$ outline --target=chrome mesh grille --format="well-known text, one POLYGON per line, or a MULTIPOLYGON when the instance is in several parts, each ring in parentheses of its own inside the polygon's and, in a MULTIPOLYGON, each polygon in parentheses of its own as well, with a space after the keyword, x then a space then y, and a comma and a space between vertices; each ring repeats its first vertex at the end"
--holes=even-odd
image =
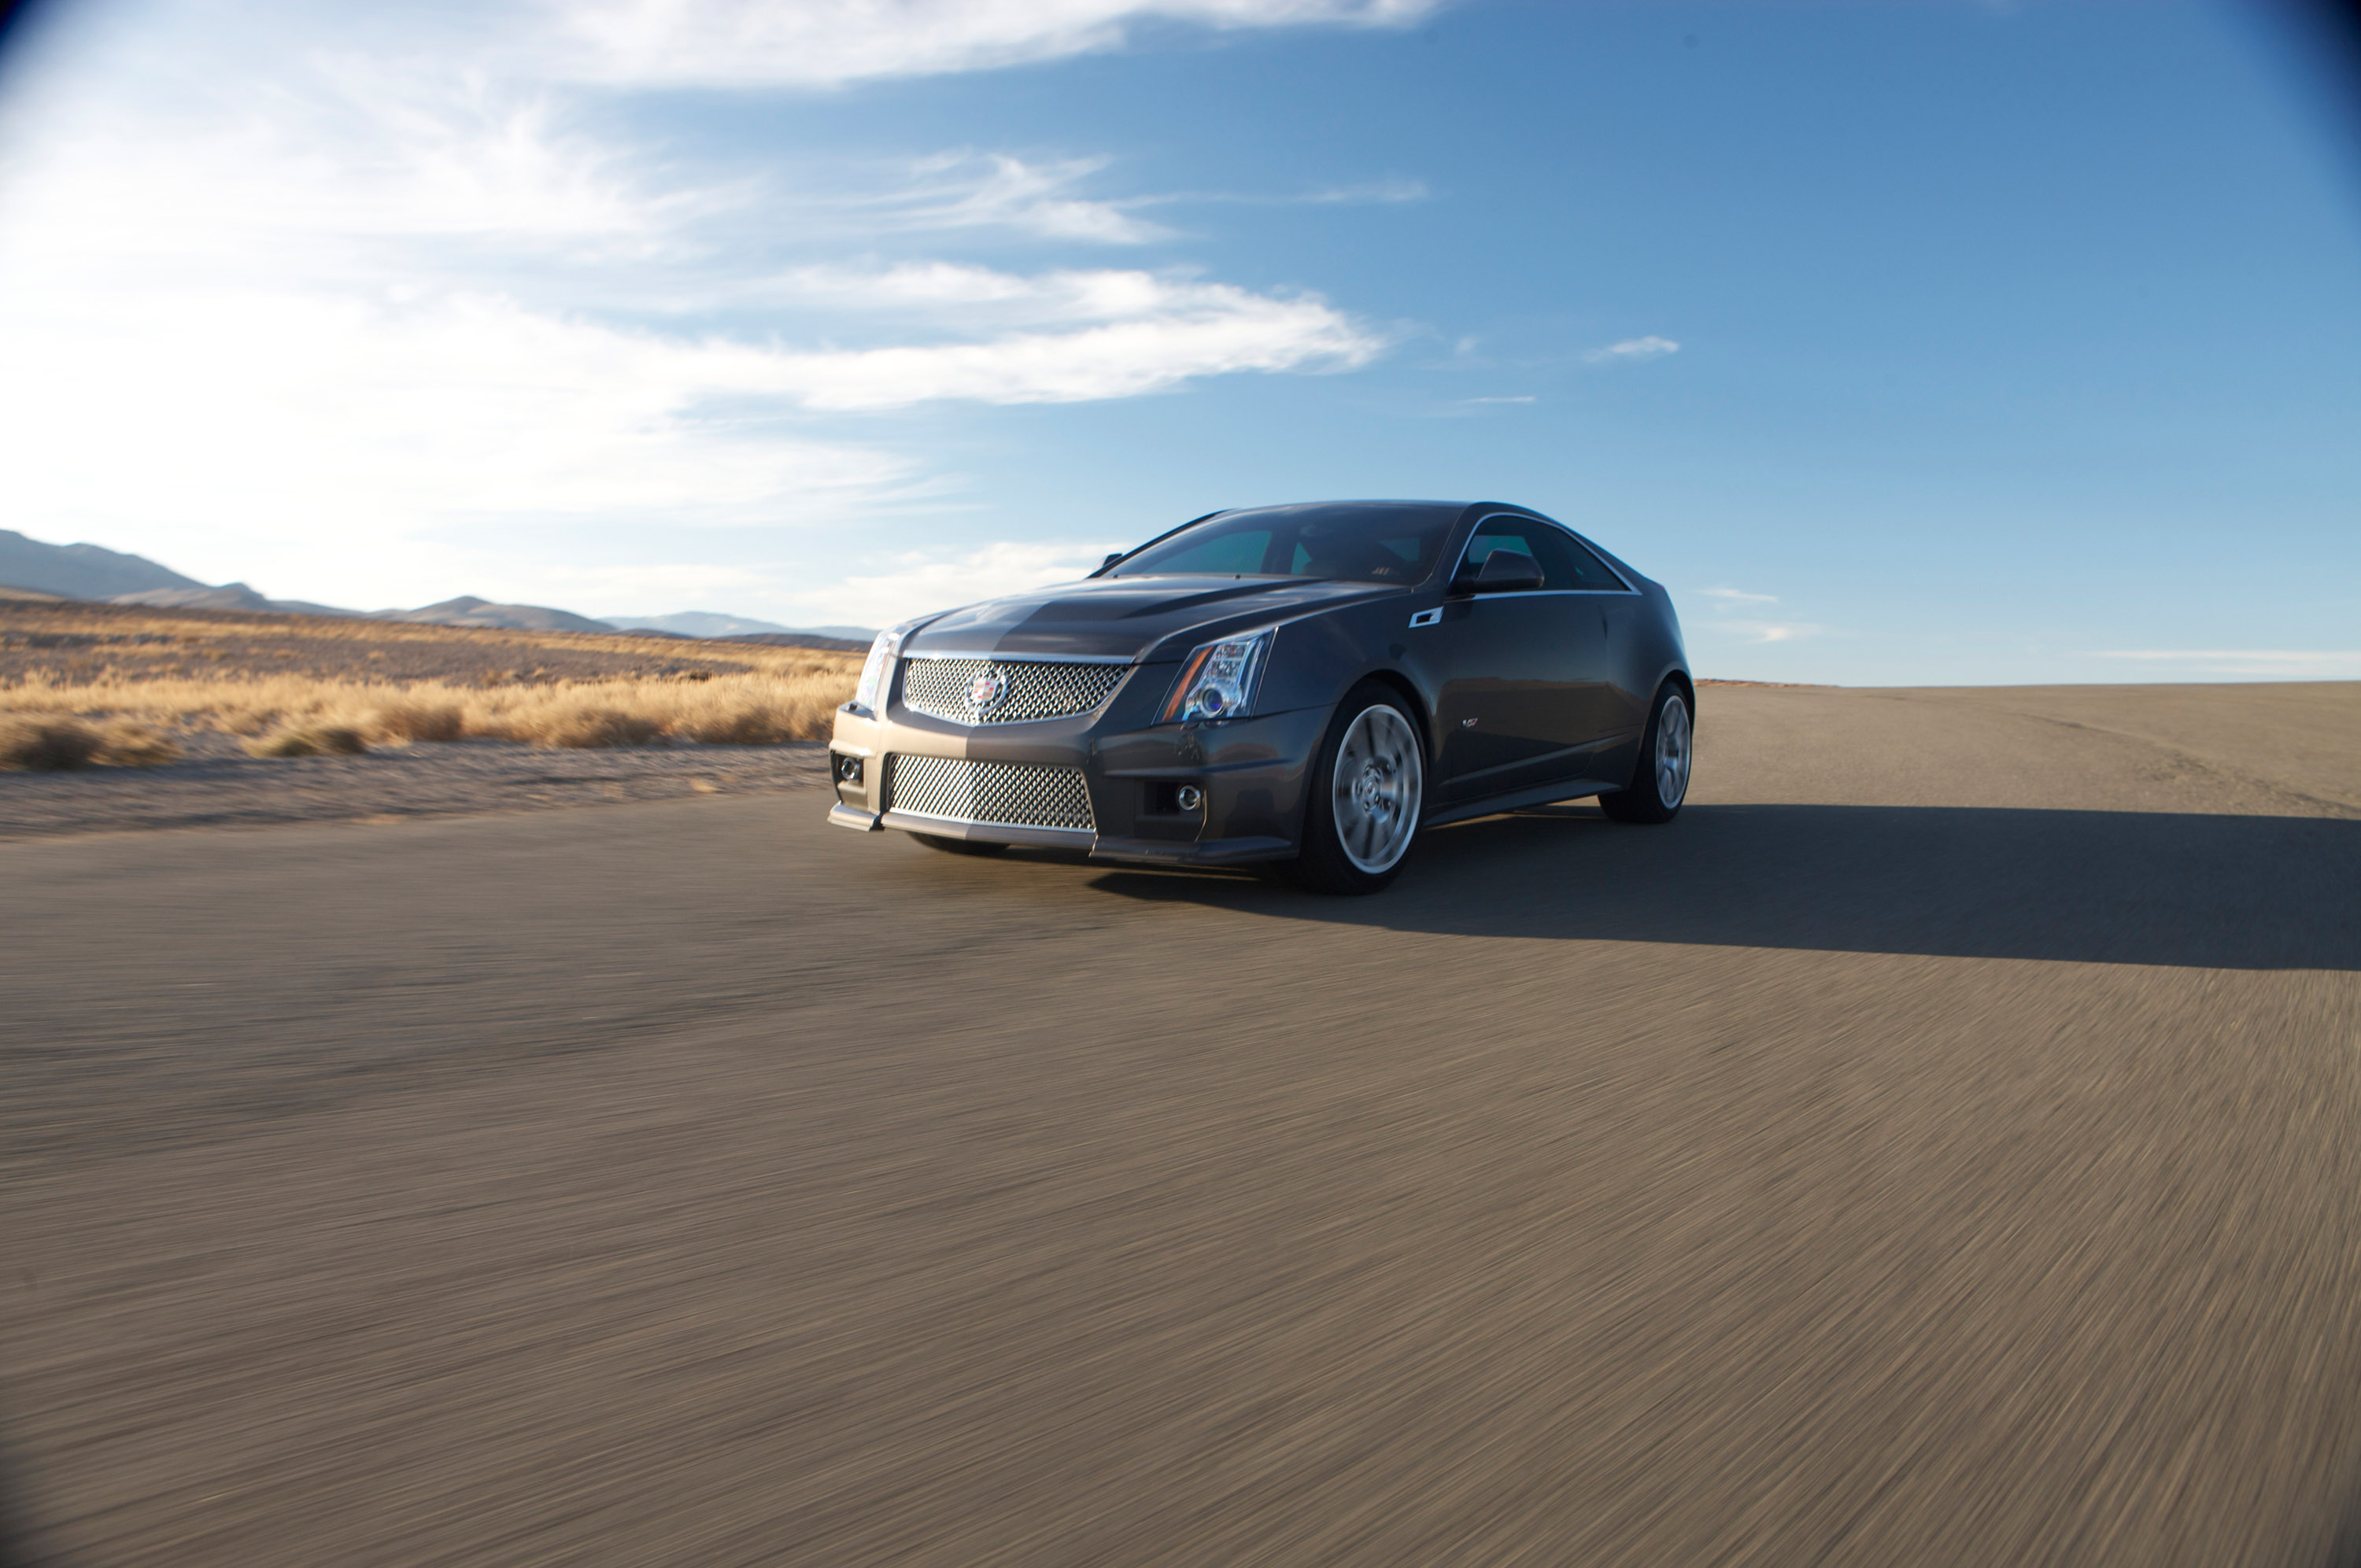
POLYGON ((1095 822, 1081 769, 923 756, 893 754, 887 758, 885 800, 887 809, 986 825, 1093 830, 1095 822))
POLYGON ((1002 724, 1086 713, 1106 700, 1129 669, 1124 664, 1027 660, 935 659, 915 657, 906 662, 902 686, 904 705, 914 711, 969 725, 1002 724), (971 701, 971 688, 980 676, 997 674, 1004 695, 988 706, 978 707, 971 701))

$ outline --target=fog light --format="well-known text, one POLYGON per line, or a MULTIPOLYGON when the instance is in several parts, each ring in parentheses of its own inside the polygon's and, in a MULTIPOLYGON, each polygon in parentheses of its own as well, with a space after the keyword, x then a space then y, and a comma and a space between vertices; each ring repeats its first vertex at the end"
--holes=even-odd
POLYGON ((840 755, 836 760, 836 775, 840 782, 856 784, 862 781, 863 773, 862 759, 853 756, 840 755))
POLYGON ((1176 792, 1176 803, 1181 811, 1193 812, 1199 809, 1202 804, 1202 793, 1197 786, 1183 784, 1176 792))

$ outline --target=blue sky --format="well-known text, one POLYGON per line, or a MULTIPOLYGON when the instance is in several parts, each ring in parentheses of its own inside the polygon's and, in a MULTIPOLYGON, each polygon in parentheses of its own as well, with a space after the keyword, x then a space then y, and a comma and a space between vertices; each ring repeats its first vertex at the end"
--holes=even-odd
POLYGON ((2173 3, 1607 5, 1577 0, 841 0, 364 6, 179 0, 53 0, 0 76, 0 431, 10 526, 46 540, 87 539, 280 596, 374 608, 470 592, 603 614, 708 608, 801 624, 884 620, 1074 575, 1104 553, 1214 507, 1342 496, 1490 497, 1550 510, 1673 587, 1702 674, 1859 684, 2361 676, 2361 150, 2310 38, 2279 11, 2173 3))

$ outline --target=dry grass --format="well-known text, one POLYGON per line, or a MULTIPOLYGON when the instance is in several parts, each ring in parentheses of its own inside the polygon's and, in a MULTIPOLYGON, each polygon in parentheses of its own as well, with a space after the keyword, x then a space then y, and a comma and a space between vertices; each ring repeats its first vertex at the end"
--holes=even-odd
POLYGON ((0 771, 66 771, 95 765, 142 767, 163 765, 178 759, 181 751, 175 742, 146 724, 118 718, 93 726, 72 715, 0 713, 0 771))
POLYGON ((181 753, 180 746, 166 735, 149 725, 132 719, 115 717, 100 727, 101 744, 95 760, 103 766, 159 767, 178 761, 181 753))
POLYGON ((467 733, 466 710, 458 702, 405 692, 376 706, 371 718, 372 729, 380 741, 401 744, 414 742, 444 742, 460 740, 467 733))
POLYGON ((483 688, 430 682, 398 684, 270 675, 249 678, 137 680, 117 676, 81 683, 37 678, 0 689, 0 703, 25 724, 93 718, 127 719, 169 729, 210 729, 248 738, 257 755, 306 755, 351 748, 304 744, 302 738, 341 729, 366 743, 403 744, 488 738, 556 747, 639 746, 685 740, 719 744, 758 745, 826 738, 835 707, 850 696, 858 671, 852 661, 822 657, 784 669, 702 680, 623 679, 483 688))
POLYGON ((123 607, 44 604, 0 613, 0 634, 14 665, 0 666, 0 719, 7 723, 6 754, 82 760, 0 764, 19 767, 165 760, 177 753, 159 731, 215 730, 239 736, 258 756, 345 754, 368 747, 488 738, 555 747, 651 746, 683 741, 751 746, 823 738, 856 681, 861 656, 819 650, 657 639, 187 612, 125 612, 123 607), (144 753, 131 726, 149 738, 144 753))

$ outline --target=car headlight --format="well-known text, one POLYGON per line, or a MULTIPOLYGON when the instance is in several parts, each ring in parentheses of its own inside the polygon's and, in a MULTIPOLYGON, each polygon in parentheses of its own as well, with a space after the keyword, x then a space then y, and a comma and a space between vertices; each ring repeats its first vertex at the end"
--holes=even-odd
POLYGON ((1277 628, 1269 628, 1249 634, 1196 647, 1185 662, 1159 718, 1159 723, 1242 717, 1250 712, 1259 678, 1277 628))
POLYGON ((902 644, 919 623, 911 620, 881 631, 873 641, 862 673, 853 700, 855 706, 873 715, 880 715, 902 644))

